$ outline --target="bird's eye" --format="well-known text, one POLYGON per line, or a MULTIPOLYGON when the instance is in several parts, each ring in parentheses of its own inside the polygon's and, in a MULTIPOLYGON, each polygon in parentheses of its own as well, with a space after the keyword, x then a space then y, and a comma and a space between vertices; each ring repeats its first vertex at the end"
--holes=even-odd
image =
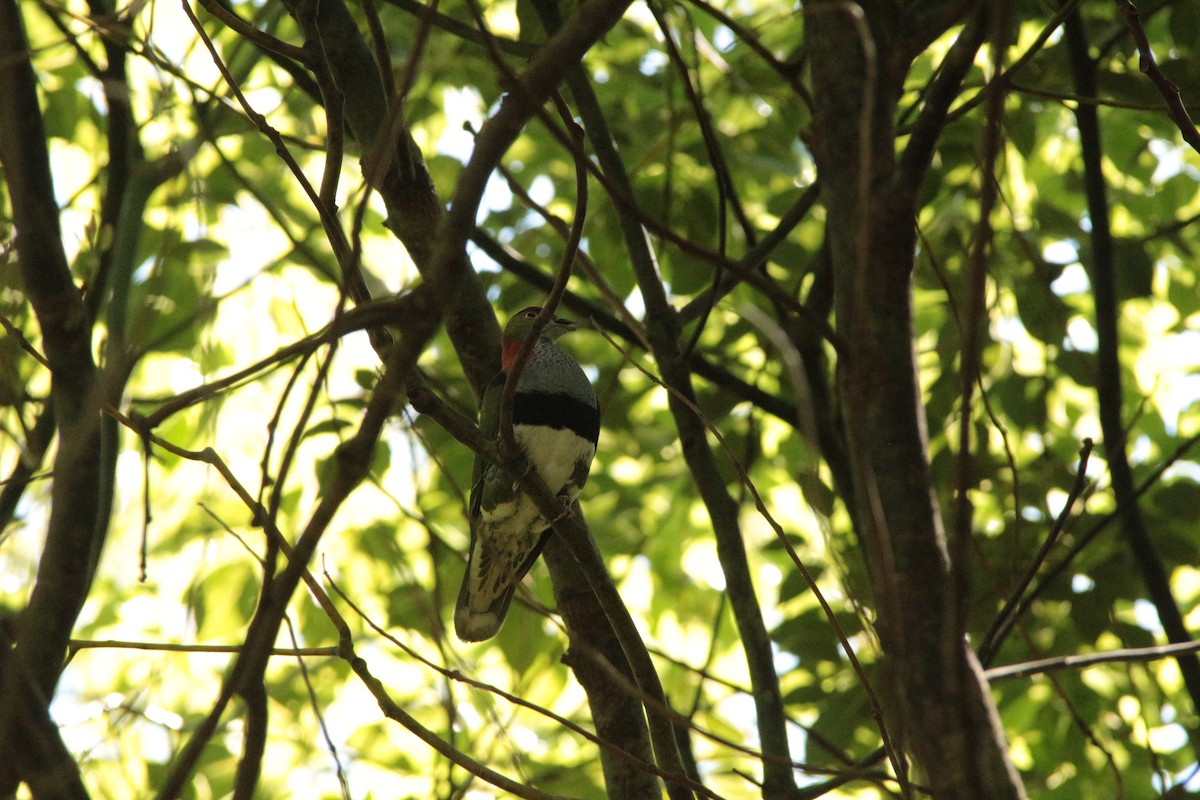
POLYGON ((529 319, 533 319, 538 316, 538 312, 530 310, 526 312, 525 317, 529 319))

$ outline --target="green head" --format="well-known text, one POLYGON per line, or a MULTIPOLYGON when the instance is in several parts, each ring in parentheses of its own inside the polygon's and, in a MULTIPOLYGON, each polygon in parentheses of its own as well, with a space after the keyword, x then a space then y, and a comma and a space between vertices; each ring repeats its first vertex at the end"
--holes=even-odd
MULTIPOLYGON (((541 307, 529 306, 511 317, 503 332, 502 341, 502 366, 506 371, 516 358, 521 346, 532 334, 535 321, 542 311, 541 307)), ((540 332, 540 336, 552 341, 571 331, 576 330, 577 326, 574 322, 552 315, 540 332)))

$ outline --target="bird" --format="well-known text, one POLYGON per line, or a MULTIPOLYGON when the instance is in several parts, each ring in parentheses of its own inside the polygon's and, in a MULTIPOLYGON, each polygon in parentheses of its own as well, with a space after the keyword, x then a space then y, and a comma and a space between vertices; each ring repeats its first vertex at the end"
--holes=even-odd
MULTIPOLYGON (((574 322, 552 315, 542 329, 519 376, 512 409, 512 437, 545 483, 570 507, 586 483, 598 441, 600 412, 595 390, 579 363, 555 343, 559 337, 578 328, 574 322)), ((551 522, 545 519, 535 505, 502 467, 476 454, 468 509, 471 537, 466 570, 456 604, 454 624, 457 637, 466 643, 491 639, 500 631, 517 586, 534 564, 552 532, 551 522)), ((532 305, 512 316, 502 333, 502 368, 485 389, 480 415, 480 432, 492 439, 498 439, 502 401, 507 377, 524 343, 533 335, 535 321, 543 310, 532 305)))

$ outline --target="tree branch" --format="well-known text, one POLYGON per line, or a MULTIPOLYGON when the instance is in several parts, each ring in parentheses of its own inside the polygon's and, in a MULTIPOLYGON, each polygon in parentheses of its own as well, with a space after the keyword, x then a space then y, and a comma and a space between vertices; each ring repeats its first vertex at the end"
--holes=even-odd
MULTIPOLYGON (((354 18, 341 0, 296 0, 288 5, 293 17, 310 19, 309 32, 312 45, 320 44, 332 78, 343 97, 346 124, 363 149, 363 174, 384 201, 388 216, 386 223, 404 246, 421 274, 427 278, 436 273, 434 249, 445 212, 422 155, 409 131, 402 98, 387 98, 380 70, 391 70, 391 65, 378 65, 354 18)), ((499 326, 481 285, 460 246, 454 257, 462 262, 454 268, 462 277, 445 324, 477 399, 498 369, 499 326)))
POLYGON ((40 692, 37 677, 25 671, 12 650, 10 618, 0 617, 0 673, 5 679, 5 686, 16 686, 20 693, 5 703, 5 726, 20 732, 20 741, 5 745, 6 761, 0 764, 0 790, 5 798, 15 796, 17 778, 24 780, 33 796, 39 800, 85 800, 89 797, 77 765, 62 739, 58 726, 48 713, 49 699, 40 692))
POLYGON ((1025 796, 1005 749, 1002 732, 977 661, 965 646, 940 514, 933 495, 926 443, 926 423, 915 362, 910 282, 915 248, 915 197, 908 183, 916 165, 908 165, 909 178, 896 174, 894 116, 908 65, 895 40, 889 11, 873 4, 862 6, 828 0, 806 4, 806 41, 810 45, 815 106, 813 147, 825 201, 839 335, 846 345, 838 364, 840 396, 858 512, 878 614, 878 628, 897 703, 890 720, 925 769, 934 797, 1017 798, 1025 796))
POLYGON ((1200 153, 1200 132, 1191 118, 1183 101, 1179 87, 1167 78, 1161 71, 1158 66, 1145 32, 1141 24, 1139 12, 1131 0, 1115 0, 1118 10, 1136 44, 1139 54, 1139 68, 1151 81, 1160 92, 1167 104, 1168 116, 1174 121, 1181 133, 1183 138, 1196 152, 1200 153))
MULTIPOLYGON (((975 426, 974 393, 981 374, 986 325, 986 298, 989 256, 993 242, 992 214, 997 202, 996 163, 1003 145, 1001 129, 1004 111, 1005 92, 1000 84, 994 82, 985 104, 986 114, 978 159, 981 163, 978 218, 971 238, 965 271, 965 295, 959 323, 962 338, 960 375, 958 445, 955 461, 954 526, 950 543, 950 559, 953 600, 950 606, 951 629, 965 632, 967 628, 969 553, 974 531, 974 507, 970 494, 978 482, 974 474, 975 455, 972 448, 982 446, 972 435, 975 426)), ((1008 46, 1011 2, 1001 0, 990 5, 985 20, 994 75, 1001 72, 1008 46)))
MULTIPOLYGON (((23 289, 41 326, 42 346, 51 369, 53 416, 59 430, 49 525, 35 585, 17 623, 16 642, 0 685, 0 752, 23 753, 15 737, 37 721, 26 713, 30 696, 47 708, 57 685, 70 633, 89 590, 95 565, 92 557, 103 538, 107 520, 97 519, 101 499, 97 479, 100 457, 97 372, 91 350, 91 323, 64 254, 43 121, 23 22, 15 0, 0 0, 0 154, 12 207, 18 265, 23 289)), ((0 790, 9 791, 12 773, 0 774, 0 790)), ((51 769, 75 771, 75 765, 53 762, 51 769)), ((18 761, 17 770, 31 765, 18 761)))
POLYGON ((987 669, 985 674, 989 682, 993 682, 1069 669, 1080 670, 1103 664, 1146 662, 1169 658, 1178 658, 1200 652, 1200 641, 1187 641, 1173 644, 1138 648, 1125 648, 1103 652, 1053 657, 987 669))
MULTIPOLYGON (((217 704, 177 757, 158 795, 161 800, 178 797, 216 728, 216 724, 228 699, 260 681, 274 647, 287 606, 335 512, 369 471, 372 454, 384 425, 403 395, 403 387, 427 343, 438 327, 448 294, 438 280, 422 286, 405 296, 405 327, 401 337, 392 350, 356 434, 337 449, 330 480, 293 549, 285 568, 273 581, 269 592, 265 591, 247 632, 244 647, 227 674, 217 704)), ((452 282, 455 278, 448 274, 444 280, 452 282)))
MULTIPOLYGON (((628 684, 636 685, 636 678, 613 627, 591 588, 581 568, 562 537, 551 536, 542 554, 551 575, 556 604, 567 627, 571 648, 563 657, 587 695, 593 723, 600 738, 643 762, 653 763, 653 750, 642 706, 637 695, 626 690, 628 684), (627 679, 625 685, 615 681, 609 669, 615 670, 627 679)), ((605 748, 600 750, 606 795, 614 800, 628 800, 661 795, 659 780, 641 765, 622 757, 616 757, 605 748)), ((577 503, 574 512, 583 515, 577 503)))
MULTIPOLYGON (((1089 220, 1092 258, 1090 273, 1095 306, 1097 341, 1097 398, 1104 449, 1121 526, 1169 642, 1180 643, 1192 640, 1170 586, 1170 577, 1148 529, 1139 505, 1132 470, 1127 457, 1120 355, 1119 308, 1116 292, 1116 264, 1110 227, 1106 180, 1103 173, 1103 148, 1097 107, 1080 103, 1075 111, 1079 134, 1089 220)), ((1096 94, 1095 63, 1090 59, 1084 23, 1077 8, 1065 21, 1066 37, 1077 94, 1090 97, 1096 94)), ((1200 659, 1193 652, 1177 655, 1177 662, 1194 709, 1200 709, 1200 659)))
MULTIPOLYGON (((898 177, 914 195, 918 192, 927 172, 934 149, 947 121, 950 106, 960 95, 963 79, 974 64, 976 55, 985 40, 990 3, 983 3, 978 6, 940 64, 925 93, 924 104, 916 120, 911 127, 909 140, 900 157, 898 168, 898 177)), ((994 79, 992 91, 999 92, 1000 87, 994 79)))
MULTIPOLYGON (((778 766, 791 761, 784 721, 783 706, 770 643, 751 578, 738 519, 738 506, 726 489, 699 419, 675 396, 668 397, 686 459, 713 522, 719 556, 749 666, 757 711, 758 729, 764 752, 765 797, 784 796, 795 789, 790 768, 778 766)), ((646 301, 649 338, 665 382, 680 391, 686 399, 694 400, 691 375, 679 350, 680 334, 675 310, 669 304, 643 229, 637 218, 618 203, 621 226, 637 280, 646 301)), ((634 197, 632 184, 616 148, 599 105, 582 68, 574 67, 565 76, 603 170, 620 195, 634 197)), ((558 24, 557 9, 547 2, 534 4, 547 31, 554 31, 558 24)))
POLYGON ((411 389, 410 398, 414 408, 433 419, 456 439, 506 471, 537 506, 544 518, 554 520, 553 527, 561 543, 577 563, 591 593, 609 622, 632 673, 650 721, 650 737, 656 762, 665 775, 672 800, 690 798, 689 783, 676 747, 669 707, 656 671, 638 631, 622 601, 580 515, 568 517, 563 515, 561 503, 537 473, 529 468, 522 454, 506 460, 495 443, 484 436, 475 425, 447 407, 431 391, 411 389))

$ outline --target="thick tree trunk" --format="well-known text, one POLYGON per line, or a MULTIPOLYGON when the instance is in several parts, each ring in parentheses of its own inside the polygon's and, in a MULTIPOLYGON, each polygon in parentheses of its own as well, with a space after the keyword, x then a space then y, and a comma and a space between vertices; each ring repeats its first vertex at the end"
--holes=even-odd
POLYGON ((926 450, 926 424, 914 358, 910 281, 914 262, 916 181, 897 170, 893 119, 913 40, 931 33, 907 28, 918 12, 865 4, 865 17, 842 3, 822 2, 807 4, 814 96, 813 146, 822 187, 836 286, 837 331, 843 346, 839 358, 839 389, 859 520, 877 605, 879 633, 896 703, 887 721, 889 730, 913 756, 934 798, 1021 798, 1024 792, 1009 760, 993 704, 978 665, 966 643, 940 515, 931 485, 926 450))
POLYGON ((571 635, 572 648, 564 657, 587 694, 597 735, 633 758, 627 758, 603 747, 599 752, 603 770, 607 795, 612 800, 630 800, 661 795, 661 783, 646 766, 655 764, 642 704, 630 687, 636 687, 636 683, 617 637, 568 547, 556 536, 552 536, 543 555, 551 574, 556 602, 571 635), (574 643, 586 643, 586 648, 577 648, 574 643), (619 680, 614 673, 620 674, 625 680, 619 680))
POLYGON ((106 528, 105 501, 98 478, 101 455, 97 371, 91 352, 91 326, 80 294, 74 283, 62 245, 45 132, 21 14, 13 0, 0 0, 0 157, 12 209, 20 284, 36 315, 52 377, 53 416, 58 428, 51 507, 45 545, 29 602, 17 618, 15 628, 0 635, 3 668, 0 672, 0 754, 0 796, 14 794, 18 779, 26 782, 37 797, 86 797, 86 790, 48 713, 64 661, 69 636, 89 589, 106 528))

